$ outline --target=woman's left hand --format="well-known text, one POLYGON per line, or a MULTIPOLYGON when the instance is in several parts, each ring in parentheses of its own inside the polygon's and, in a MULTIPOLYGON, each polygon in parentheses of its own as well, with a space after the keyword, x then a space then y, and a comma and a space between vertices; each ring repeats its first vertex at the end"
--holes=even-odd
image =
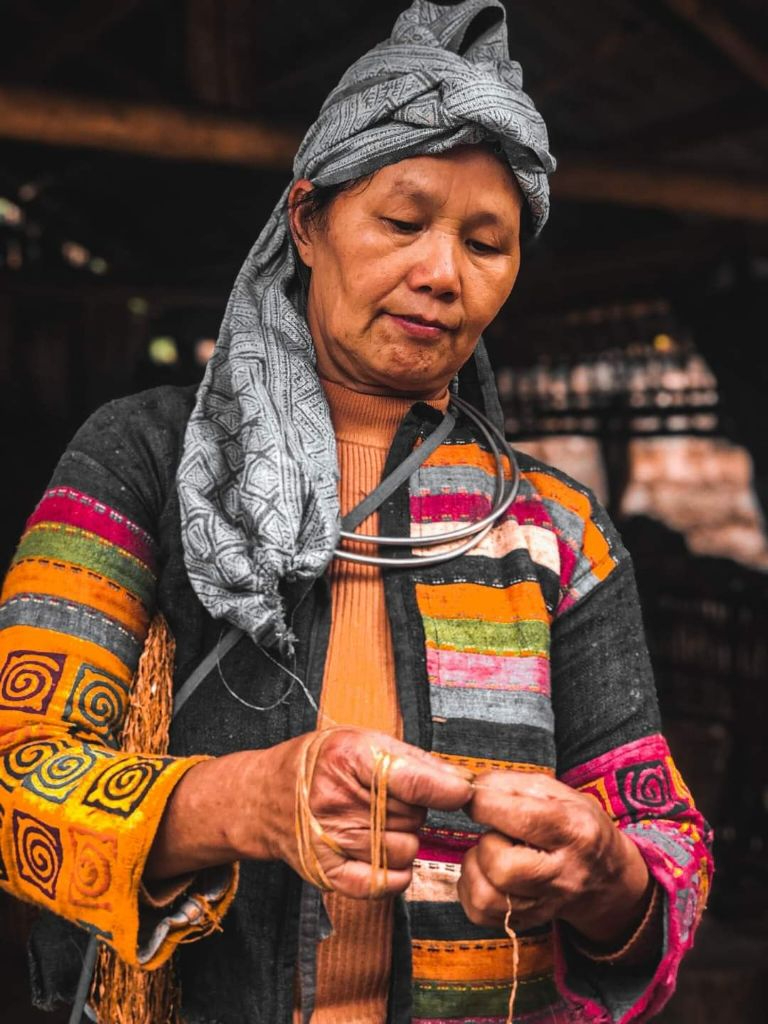
POLYGON ((622 941, 641 921, 648 899, 649 873, 637 846, 619 830, 595 800, 544 774, 521 772, 487 772, 475 778, 475 796, 464 809, 474 821, 492 828, 465 856, 458 886, 459 898, 470 921, 484 927, 500 927, 509 908, 511 925, 519 931, 557 919, 565 920, 593 943, 607 946, 622 941))

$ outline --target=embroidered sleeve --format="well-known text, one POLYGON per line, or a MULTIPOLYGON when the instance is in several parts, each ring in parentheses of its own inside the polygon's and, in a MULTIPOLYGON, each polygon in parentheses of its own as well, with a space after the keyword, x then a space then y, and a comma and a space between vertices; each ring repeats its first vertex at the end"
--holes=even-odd
POLYGON ((673 991, 680 960, 692 943, 694 931, 706 902, 712 872, 711 833, 678 772, 662 736, 652 674, 645 642, 631 562, 627 559, 556 621, 552 632, 551 671, 559 778, 593 797, 637 845, 662 892, 664 921, 662 947, 647 968, 589 962, 562 939, 559 946, 557 974, 560 989, 571 1002, 582 1005, 587 1019, 613 1024, 646 1020, 658 1013, 673 991))
MULTIPOLYGON (((117 746, 131 691, 131 684, 155 602, 155 549, 151 536, 123 511, 131 503, 125 485, 86 455, 70 452, 63 461, 51 486, 29 520, 6 579, 0 601, 0 885, 17 897, 36 903, 88 929, 113 946, 126 961, 154 968, 170 956, 176 943, 205 933, 203 914, 172 920, 148 907, 140 910, 139 891, 144 864, 168 797, 182 775, 202 758, 126 754, 117 746), (72 487, 72 461, 88 489, 72 487)), ((228 904, 234 893, 233 872, 209 881, 205 895, 228 904)))
POLYGON ((680 960, 693 941, 693 936, 706 903, 712 872, 710 829, 698 811, 674 763, 665 740, 658 733, 623 746, 566 773, 562 780, 595 798, 616 823, 638 845, 652 875, 664 894, 665 921, 663 947, 654 969, 644 973, 636 968, 623 972, 617 964, 582 966, 581 972, 599 999, 590 998, 584 985, 572 980, 575 959, 565 952, 559 964, 559 980, 565 990, 572 986, 571 996, 590 1008, 596 1001, 610 1011, 609 1021, 648 1020, 657 1014, 672 993, 680 960))

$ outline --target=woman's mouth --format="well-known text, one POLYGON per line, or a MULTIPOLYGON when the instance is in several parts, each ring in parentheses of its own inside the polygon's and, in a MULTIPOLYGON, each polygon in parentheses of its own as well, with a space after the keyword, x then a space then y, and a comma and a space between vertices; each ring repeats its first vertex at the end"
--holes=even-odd
POLYGON ((415 338, 424 339, 435 339, 449 329, 446 325, 438 321, 428 321, 421 318, 404 315, 390 314, 388 312, 387 316, 392 320, 405 332, 415 338))

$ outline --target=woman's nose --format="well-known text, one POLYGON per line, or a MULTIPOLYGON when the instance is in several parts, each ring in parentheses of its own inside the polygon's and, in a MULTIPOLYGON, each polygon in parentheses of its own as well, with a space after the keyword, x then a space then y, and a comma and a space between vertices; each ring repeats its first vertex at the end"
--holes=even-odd
POLYGON ((427 292, 445 301, 450 301, 458 297, 460 290, 460 264, 459 241, 450 234, 443 232, 426 232, 414 252, 416 258, 409 274, 409 283, 414 290, 427 292))

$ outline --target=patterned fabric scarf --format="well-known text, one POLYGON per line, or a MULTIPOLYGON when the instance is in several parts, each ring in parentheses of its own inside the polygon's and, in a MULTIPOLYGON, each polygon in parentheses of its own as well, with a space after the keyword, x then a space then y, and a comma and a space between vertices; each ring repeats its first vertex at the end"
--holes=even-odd
MULTIPOLYGON (((178 477, 185 561, 193 589, 212 616, 240 626, 258 642, 290 649, 293 639, 285 621, 280 582, 316 578, 330 562, 338 536, 337 461, 332 424, 316 371, 314 349, 304 313, 288 226, 286 189, 241 269, 228 304, 215 354, 209 363, 186 434, 178 477)), ((353 64, 323 104, 319 117, 306 134, 294 162, 294 180, 305 177, 321 187, 347 181, 409 157, 442 153, 458 145, 494 141, 505 154, 526 198, 536 232, 549 213, 547 174, 554 169, 544 123, 522 88, 521 66, 508 58, 504 5, 498 0, 469 0, 452 7, 416 0, 396 21, 391 37, 353 64)))

